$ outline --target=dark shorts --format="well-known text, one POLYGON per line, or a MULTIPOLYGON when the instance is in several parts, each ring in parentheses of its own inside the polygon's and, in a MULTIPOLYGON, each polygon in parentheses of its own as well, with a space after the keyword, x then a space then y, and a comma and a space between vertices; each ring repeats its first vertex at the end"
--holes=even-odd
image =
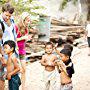
POLYGON ((21 81, 19 76, 18 75, 18 74, 14 75, 13 75, 9 81, 9 90, 19 90, 19 86, 21 85, 21 81))
POLYGON ((87 37, 88 45, 90 48, 90 37, 87 37))
POLYGON ((59 90, 72 90, 73 88, 72 83, 68 83, 70 84, 61 85, 61 89, 59 90))

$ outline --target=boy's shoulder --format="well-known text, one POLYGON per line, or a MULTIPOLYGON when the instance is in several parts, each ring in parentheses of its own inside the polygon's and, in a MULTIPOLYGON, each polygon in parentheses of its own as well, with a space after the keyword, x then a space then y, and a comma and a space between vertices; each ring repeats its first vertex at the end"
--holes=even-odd
POLYGON ((10 56, 12 61, 16 60, 17 59, 15 53, 14 53, 10 56))
POLYGON ((75 73, 74 68, 73 62, 72 61, 70 62, 69 63, 66 67, 66 70, 69 70, 67 71, 73 74, 75 73))

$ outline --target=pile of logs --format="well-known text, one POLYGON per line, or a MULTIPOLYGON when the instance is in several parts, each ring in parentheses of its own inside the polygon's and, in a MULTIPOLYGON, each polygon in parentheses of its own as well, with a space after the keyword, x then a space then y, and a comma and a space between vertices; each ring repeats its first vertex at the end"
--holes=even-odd
POLYGON ((58 43, 58 39, 60 42, 60 39, 62 43, 64 43, 68 41, 71 43, 73 43, 75 39, 81 38, 85 33, 84 26, 83 26, 76 24, 72 24, 62 23, 61 21, 57 20, 52 20, 51 23, 52 23, 51 28, 51 33, 50 40, 56 43, 57 41, 58 43))

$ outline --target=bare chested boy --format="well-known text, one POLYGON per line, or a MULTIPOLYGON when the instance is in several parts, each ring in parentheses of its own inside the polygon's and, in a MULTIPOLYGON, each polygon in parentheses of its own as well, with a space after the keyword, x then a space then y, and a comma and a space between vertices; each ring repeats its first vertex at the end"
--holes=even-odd
POLYGON ((45 66, 44 75, 45 89, 45 90, 49 90, 51 86, 52 90, 55 90, 55 84, 56 80, 55 79, 56 75, 55 66, 55 60, 57 59, 56 55, 52 54, 53 50, 53 44, 51 42, 47 42, 45 48, 46 54, 42 56, 41 65, 45 66))
POLYGON ((3 44, 4 48, 4 52, 8 55, 7 66, 6 65, 7 73, 7 78, 9 82, 9 90, 19 90, 20 83, 21 85, 20 79, 18 75, 18 73, 20 69, 18 63, 18 61, 14 54, 16 45, 14 41, 10 40, 7 41, 3 44))
POLYGON ((58 63, 57 61, 58 67, 57 66, 58 69, 60 74, 61 82, 61 89, 59 90, 72 90, 72 82, 71 77, 72 79, 72 74, 74 74, 74 69, 73 64, 70 58, 71 54, 71 51, 69 49, 65 49, 65 48, 61 50, 59 54, 61 58, 61 59, 58 63))

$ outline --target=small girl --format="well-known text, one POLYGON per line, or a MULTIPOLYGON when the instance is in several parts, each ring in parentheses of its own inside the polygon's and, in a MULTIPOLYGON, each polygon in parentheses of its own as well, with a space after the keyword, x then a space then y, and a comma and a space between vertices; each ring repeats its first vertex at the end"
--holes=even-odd
POLYGON ((19 58, 21 63, 22 70, 21 71, 22 74, 21 75, 22 86, 22 90, 25 90, 25 79, 26 65, 26 58, 25 60, 26 52, 25 47, 27 39, 28 40, 32 38, 30 37, 32 36, 28 35, 28 26, 30 23, 30 17, 28 12, 23 12, 20 17, 20 19, 18 23, 15 27, 16 27, 17 37, 17 42, 19 54, 19 58))

